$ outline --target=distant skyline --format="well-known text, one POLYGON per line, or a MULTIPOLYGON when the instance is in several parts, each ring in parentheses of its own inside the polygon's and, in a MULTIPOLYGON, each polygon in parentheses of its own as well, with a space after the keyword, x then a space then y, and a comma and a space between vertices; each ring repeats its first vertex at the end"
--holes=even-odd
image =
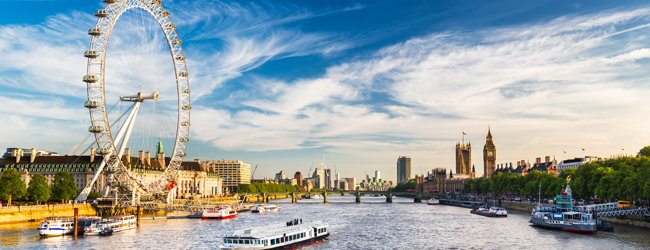
MULTIPOLYGON (((497 148, 497 164, 548 156, 559 160, 589 155, 605 157, 615 154, 633 154, 650 143, 650 134, 646 132, 650 121, 650 5, 645 1, 396 1, 242 1, 171 0, 162 2, 178 29, 188 61, 192 94, 192 122, 186 160, 240 160, 254 167, 259 164, 255 178, 272 177, 281 170, 291 174, 300 171, 306 178, 308 170, 326 155, 325 165, 344 176, 363 180, 366 167, 369 175, 380 169, 383 178, 396 182, 396 159, 401 155, 411 156, 412 176, 440 167, 455 171, 455 145, 464 131, 473 148, 472 163, 476 166, 477 176, 483 176, 482 150, 489 125, 497 148)), ((83 54, 91 40, 86 31, 96 22, 93 12, 105 6, 100 0, 20 1, 4 1, 0 17, 0 108, 0 144, 3 148, 19 147, 69 153, 86 137, 89 124, 88 110, 82 106, 87 96, 85 85, 81 80, 87 69, 83 54)))

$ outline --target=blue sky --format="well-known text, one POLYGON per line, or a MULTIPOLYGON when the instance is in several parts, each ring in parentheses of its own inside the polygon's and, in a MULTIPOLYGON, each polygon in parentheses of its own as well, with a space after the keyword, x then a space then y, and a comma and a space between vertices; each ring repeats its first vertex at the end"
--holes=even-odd
MULTIPOLYGON (((312 164, 327 155, 326 163, 344 176, 361 178, 367 165, 368 173, 379 169, 385 179, 394 180, 396 159, 402 154, 413 157, 412 174, 419 174, 435 167, 454 168, 454 146, 465 130, 465 139, 473 143, 473 161, 480 176, 483 172, 482 149, 489 124, 497 147, 497 163, 531 160, 548 155, 559 160, 584 154, 608 157, 612 154, 635 153, 650 142, 648 130, 650 107, 648 76, 650 5, 643 1, 247 1, 166 1, 163 5, 176 25, 188 60, 193 107, 188 159, 238 159, 258 167, 255 177, 271 177, 278 170, 307 172, 312 164)), ((0 0, 3 6, 0 17, 0 98, 3 104, 0 108, 0 140, 5 147, 25 147, 69 153, 85 138, 89 124, 88 112, 82 107, 87 92, 81 78, 87 69, 83 55, 91 38, 85 33, 97 19, 91 13, 105 5, 99 1, 64 0, 42 1, 0 0)))

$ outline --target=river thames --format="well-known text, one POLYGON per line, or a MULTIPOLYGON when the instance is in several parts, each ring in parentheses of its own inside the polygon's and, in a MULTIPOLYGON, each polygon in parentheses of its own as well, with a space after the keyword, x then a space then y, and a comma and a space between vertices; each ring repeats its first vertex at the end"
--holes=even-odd
POLYGON ((223 221, 194 219, 142 220, 140 228, 104 237, 78 237, 76 241, 72 236, 48 238, 40 238, 36 230, 38 223, 27 223, 0 225, 0 248, 7 249, 218 249, 223 235, 232 233, 236 229, 280 223, 296 218, 306 220, 323 220, 328 223, 331 236, 326 240, 300 249, 650 249, 650 230, 615 224, 615 231, 587 235, 529 227, 529 213, 510 210, 508 218, 490 218, 470 214, 469 209, 439 205, 430 207, 424 203, 413 203, 412 199, 393 197, 393 203, 385 203, 385 197, 362 197, 362 203, 354 204, 354 196, 333 195, 328 197, 329 204, 322 204, 322 200, 305 200, 291 205, 289 198, 270 202, 280 204, 283 210, 278 213, 263 214, 241 213, 237 218, 223 221))

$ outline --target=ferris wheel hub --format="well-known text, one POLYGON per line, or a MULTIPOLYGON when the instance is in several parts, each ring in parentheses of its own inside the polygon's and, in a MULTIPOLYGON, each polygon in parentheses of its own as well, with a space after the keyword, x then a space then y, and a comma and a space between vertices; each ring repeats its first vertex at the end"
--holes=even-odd
POLYGON ((137 95, 133 96, 122 96, 120 97, 120 101, 133 102, 141 102, 146 99, 152 99, 156 102, 159 96, 158 92, 154 92, 150 94, 146 94, 142 92, 139 92, 137 95))

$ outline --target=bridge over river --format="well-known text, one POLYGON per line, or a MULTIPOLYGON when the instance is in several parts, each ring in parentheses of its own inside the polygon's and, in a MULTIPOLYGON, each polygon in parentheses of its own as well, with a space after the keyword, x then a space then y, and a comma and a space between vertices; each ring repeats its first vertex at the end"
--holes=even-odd
POLYGON ((414 198, 414 202, 421 202, 423 198, 431 198, 435 196, 442 196, 442 194, 436 194, 416 192, 415 193, 384 191, 319 191, 317 192, 270 192, 248 193, 239 193, 240 199, 247 201, 248 197, 258 197, 258 200, 264 202, 268 202, 269 197, 280 195, 286 195, 291 197, 293 203, 295 203, 298 198, 304 195, 310 196, 318 194, 322 197, 324 203, 328 203, 328 196, 335 195, 352 195, 356 197, 355 203, 361 203, 361 196, 372 194, 384 196, 386 197, 386 202, 392 202, 392 198, 395 196, 414 198))

